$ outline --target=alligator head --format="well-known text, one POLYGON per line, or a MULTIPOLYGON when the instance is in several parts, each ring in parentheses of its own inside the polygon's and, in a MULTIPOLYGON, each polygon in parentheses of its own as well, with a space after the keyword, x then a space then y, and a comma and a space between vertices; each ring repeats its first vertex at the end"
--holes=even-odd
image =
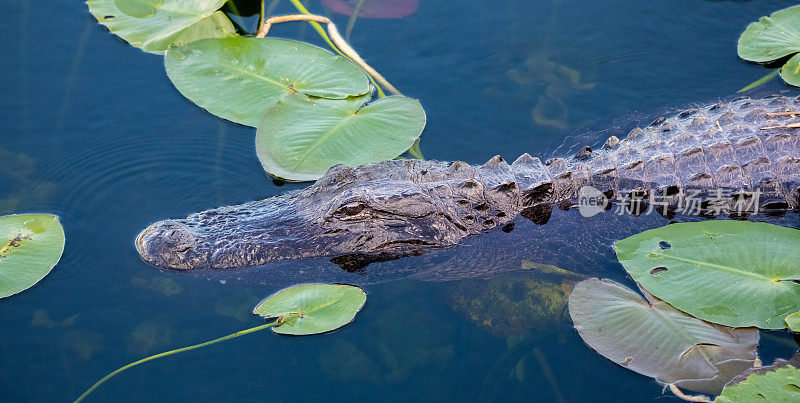
POLYGON ((346 269, 357 269, 369 263, 423 253, 426 248, 454 245, 469 232, 454 212, 449 193, 449 187, 440 186, 449 165, 434 161, 396 160, 355 168, 335 166, 313 185, 301 191, 240 205, 209 210, 181 219, 156 222, 140 233, 136 240, 136 246, 144 261, 157 267, 171 269, 219 269, 262 265, 271 261, 286 259, 326 257, 346 269))

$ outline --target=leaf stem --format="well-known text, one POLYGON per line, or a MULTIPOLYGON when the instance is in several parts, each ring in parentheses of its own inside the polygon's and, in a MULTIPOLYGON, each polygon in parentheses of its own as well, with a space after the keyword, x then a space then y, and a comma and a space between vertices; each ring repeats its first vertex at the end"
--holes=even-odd
POLYGON ((75 403, 81 402, 93 391, 108 380, 118 374, 128 369, 143 363, 160 358, 195 349, 231 339, 262 330, 274 326, 284 323, 280 317, 278 320, 251 328, 239 331, 229 335, 202 343, 168 351, 150 356, 126 365, 110 373, 98 381, 75 400, 75 403))
POLYGON ((265 12, 265 1, 267 0, 261 0, 260 5, 259 13, 259 17, 257 26, 259 29, 262 25, 264 20, 265 12))
MULTIPOLYGON (((381 87, 381 84, 394 94, 401 95, 394 87, 372 68, 366 64, 338 33, 333 22, 327 18, 328 30, 331 34, 330 38, 317 20, 308 20, 312 26, 329 46, 335 51, 341 55, 350 59, 360 66, 367 74, 370 80, 376 88, 379 97, 385 97, 386 95, 381 87), (345 49, 340 49, 343 43, 345 45, 345 49), (335 34, 338 38, 331 39, 335 34), (373 77, 373 73, 378 75, 373 77)), ((308 15, 312 15, 302 3, 298 0, 290 0, 295 7, 301 14, 308 15)), ((261 29, 259 29, 259 34, 261 33, 261 29)))

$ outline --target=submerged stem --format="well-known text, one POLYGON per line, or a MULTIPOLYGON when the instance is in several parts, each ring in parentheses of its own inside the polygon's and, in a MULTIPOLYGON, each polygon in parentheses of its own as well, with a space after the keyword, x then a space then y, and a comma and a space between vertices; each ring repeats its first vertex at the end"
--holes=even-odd
POLYGON ((75 403, 81 402, 93 391, 109 379, 118 374, 130 368, 149 361, 202 347, 241 336, 259 331, 270 327, 282 324, 282 320, 280 318, 276 321, 240 331, 234 333, 217 339, 194 345, 172 350, 158 354, 153 355, 126 365, 110 373, 98 381, 75 400, 75 403))
POLYGON ((771 72, 736 92, 739 93, 747 91, 760 86, 773 79, 780 71, 780 69, 776 69, 771 72))
POLYGON ((351 34, 355 23, 363 5, 366 0, 359 0, 355 6, 350 16, 345 32, 345 40, 350 41, 351 34))

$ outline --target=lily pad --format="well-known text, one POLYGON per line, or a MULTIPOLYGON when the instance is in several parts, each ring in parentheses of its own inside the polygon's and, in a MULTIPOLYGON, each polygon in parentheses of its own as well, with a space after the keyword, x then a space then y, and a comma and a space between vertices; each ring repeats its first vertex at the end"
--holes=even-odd
POLYGON ((791 55, 795 55, 781 68, 781 75, 784 80, 791 85, 800 86, 800 55, 796 54, 800 51, 800 6, 794 6, 776 12, 767 17, 763 17, 758 21, 750 24, 738 39, 738 55, 745 60, 762 63, 771 62, 791 55))
POLYGON ((203 38, 229 37, 236 35, 234 27, 229 19, 219 10, 226 0, 86 0, 90 11, 101 24, 133 46, 148 52, 161 54, 170 45, 177 42, 186 43, 203 38))
POLYGON ((754 374, 749 376, 743 381, 734 386, 726 387, 714 402, 720 403, 735 402, 795 402, 800 401, 800 370, 792 366, 786 366, 772 371, 761 374, 754 374))
POLYGON ((785 321, 787 325, 792 331, 796 332, 800 332, 800 312, 796 312, 787 316, 786 315, 785 321))
POLYGON ((282 290, 264 300, 254 308, 253 313, 266 318, 280 318, 280 325, 272 328, 274 333, 293 335, 310 335, 333 331, 351 322, 363 306, 366 300, 366 293, 358 287, 341 284, 307 284, 290 287, 282 290))
POLYGON ((63 229, 57 216, 46 214, 25 214, 4 216, 0 217, 0 298, 4 298, 28 289, 46 276, 59 261, 65 245, 65 238, 63 229))
POLYGON ((313 99, 301 94, 293 94, 283 98, 267 113, 259 126, 256 137, 256 151, 261 162, 267 172, 287 180, 302 181, 319 179, 330 167, 339 164, 354 166, 392 159, 406 151, 422 133, 426 120, 424 109, 416 99, 399 96, 390 96, 365 104, 368 96, 344 100, 313 99))
POLYGON ((165 67, 168 76, 177 89, 191 101, 215 115, 234 122, 256 127, 263 117, 283 96, 300 92, 310 96, 339 99, 366 94, 370 91, 369 79, 356 65, 346 59, 315 46, 295 41, 271 38, 234 37, 199 40, 188 44, 177 44, 170 47, 165 56, 165 67))
POLYGON ((738 327, 754 326, 767 329, 781 329, 786 327, 784 317, 800 310, 800 284, 794 281, 800 280, 800 230, 761 223, 718 220, 702 222, 673 224, 640 233, 617 242, 614 246, 619 260, 631 276, 652 294, 679 309, 698 318, 723 325, 738 327))
POLYGON ((568 299, 569 312, 580 335, 589 346, 605 357, 630 370, 651 377, 660 382, 703 393, 718 394, 726 383, 743 371, 753 366, 759 337, 758 330, 753 328, 731 328, 702 321, 687 315, 642 290, 647 300, 632 290, 610 280, 588 279, 577 284, 568 299))

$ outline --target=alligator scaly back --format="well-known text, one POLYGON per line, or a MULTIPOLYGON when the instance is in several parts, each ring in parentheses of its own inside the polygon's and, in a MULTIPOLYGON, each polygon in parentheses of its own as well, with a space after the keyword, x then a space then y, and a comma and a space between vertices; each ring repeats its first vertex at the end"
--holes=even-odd
POLYGON ((658 118, 644 129, 636 128, 622 141, 612 136, 597 151, 586 147, 574 157, 550 159, 544 162, 525 153, 510 165, 497 155, 479 167, 462 162, 395 160, 355 167, 335 166, 322 178, 303 191, 254 202, 204 211, 180 220, 166 220, 151 225, 136 238, 137 249, 148 263, 169 269, 215 269, 254 266, 281 259, 328 257, 348 270, 374 262, 421 254, 430 249, 455 245, 466 237, 500 226, 511 232, 514 217, 520 215, 540 224, 547 222, 553 206, 570 209, 582 189, 589 185, 607 198, 658 197, 668 202, 658 211, 668 217, 688 190, 710 191, 722 189, 731 194, 739 194, 772 213, 797 209, 800 180, 800 129, 785 126, 797 116, 785 112, 800 111, 800 100, 778 96, 759 99, 743 99, 682 111, 669 118, 658 118))

